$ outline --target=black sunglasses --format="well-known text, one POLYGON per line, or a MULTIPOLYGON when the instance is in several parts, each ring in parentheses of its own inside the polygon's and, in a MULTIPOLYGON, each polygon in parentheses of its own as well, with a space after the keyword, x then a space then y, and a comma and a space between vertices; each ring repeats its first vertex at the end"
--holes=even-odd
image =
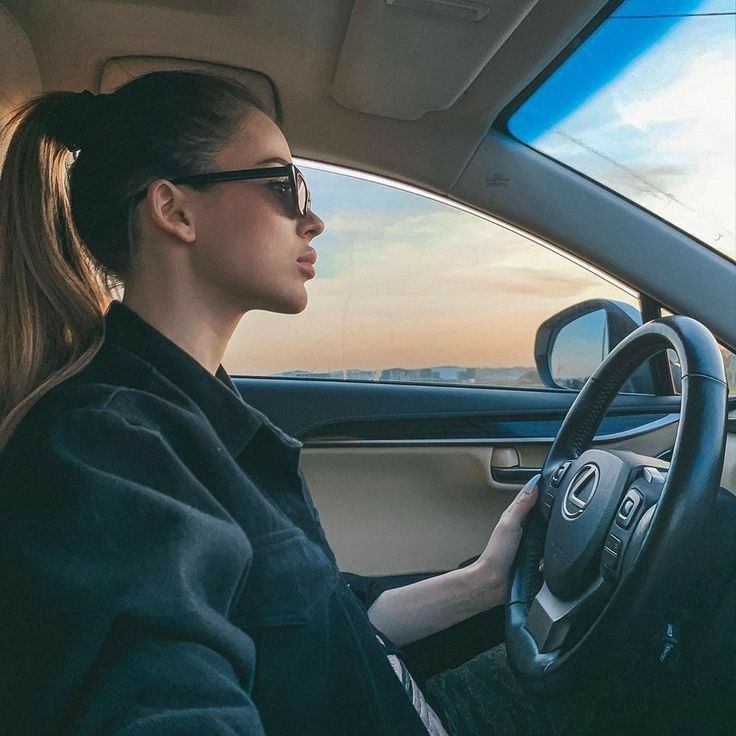
MULTIPOLYGON (((289 185, 296 214, 303 218, 307 216, 311 207, 311 196, 304 177, 297 167, 293 163, 284 166, 235 170, 200 174, 174 178, 168 180, 174 184, 194 185, 234 181, 264 179, 282 179, 289 185)), ((133 197, 136 204, 146 196, 147 188, 138 192, 133 197)))

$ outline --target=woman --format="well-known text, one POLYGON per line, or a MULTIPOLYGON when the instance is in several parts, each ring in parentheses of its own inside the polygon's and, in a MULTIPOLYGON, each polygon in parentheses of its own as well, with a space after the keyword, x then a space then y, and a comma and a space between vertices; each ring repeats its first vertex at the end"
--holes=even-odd
POLYGON ((306 282, 315 275, 313 239, 324 229, 280 130, 246 89, 236 82, 190 72, 160 72, 137 78, 110 95, 51 93, 23 105, 7 128, 12 133, 0 180, 0 264, 3 290, 0 455, 0 734, 411 734, 444 733, 444 727, 407 674, 393 647, 417 640, 502 603, 523 520, 537 497, 532 483, 506 511, 481 557, 468 567, 381 594, 368 611, 342 579, 298 469, 299 445, 244 402, 220 364, 228 342, 242 315, 253 308, 295 314, 307 306, 306 282), (113 287, 124 284, 124 300, 110 303, 113 287))

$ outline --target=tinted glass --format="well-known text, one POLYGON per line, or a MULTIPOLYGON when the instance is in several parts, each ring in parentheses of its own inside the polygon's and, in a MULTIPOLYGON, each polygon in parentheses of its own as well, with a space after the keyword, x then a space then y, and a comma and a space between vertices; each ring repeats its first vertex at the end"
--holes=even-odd
POLYGON ((627 0, 593 33, 511 117, 508 130, 519 139, 603 184, 691 234, 727 257, 736 260, 736 26, 734 19, 736 0, 627 0))

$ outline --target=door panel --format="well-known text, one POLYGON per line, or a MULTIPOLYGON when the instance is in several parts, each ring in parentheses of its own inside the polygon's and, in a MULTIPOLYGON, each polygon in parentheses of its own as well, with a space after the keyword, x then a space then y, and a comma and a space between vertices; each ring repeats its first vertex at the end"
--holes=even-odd
MULTIPOLYGON (((511 453, 518 457, 522 467, 540 469, 549 448, 549 443, 530 442, 514 445, 428 445, 415 447, 360 446, 304 447, 301 464, 328 537, 342 569, 366 575, 377 575, 448 570, 482 551, 499 516, 518 491, 521 485, 499 482, 493 478, 492 465, 497 454, 505 461, 511 453)), ((654 456, 672 447, 677 428, 675 420, 628 439, 595 444, 611 449, 626 449, 654 456)))
MULTIPOLYGON (((523 482, 512 470, 526 469, 527 475, 542 466, 551 442, 576 394, 566 391, 483 388, 309 380, 236 378, 235 383, 247 401, 268 415, 278 425, 304 442, 301 465, 330 542, 342 570, 368 575, 439 571, 454 568, 462 561, 481 552, 499 516, 523 482)), ((620 395, 600 428, 597 445, 655 456, 672 449, 677 428, 680 397, 620 395)))
POLYGON ((515 493, 514 489, 494 488, 490 481, 488 447, 457 447, 304 449, 302 466, 328 538, 342 569, 366 575, 377 575, 448 570, 482 550, 497 519, 515 493))

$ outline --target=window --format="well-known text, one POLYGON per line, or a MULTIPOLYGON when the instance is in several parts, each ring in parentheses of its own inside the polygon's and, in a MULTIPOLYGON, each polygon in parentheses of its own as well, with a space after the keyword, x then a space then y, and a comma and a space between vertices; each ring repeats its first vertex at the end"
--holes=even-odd
MULTIPOLYGON (((730 398, 736 396, 736 354, 730 351, 723 346, 719 346, 724 365, 725 374, 728 387, 728 394, 730 398)), ((677 394, 681 394, 681 368, 676 353, 672 350, 668 350, 668 357, 675 390, 677 394)))
POLYGON ((638 308, 637 295, 523 234, 437 199, 330 168, 299 162, 313 193, 314 210, 326 221, 326 232, 313 242, 318 251, 317 278, 308 283, 309 304, 304 313, 291 316, 252 311, 243 318, 229 345, 223 364, 230 374, 511 386, 542 387, 534 359, 535 332, 541 323, 564 308, 587 299, 606 298, 638 308))
POLYGON ((736 260, 736 24, 736 0, 627 0, 545 81, 509 119, 508 130, 520 140, 601 183, 689 233, 732 260, 736 260))
MULTIPOLYGON (((729 397, 736 397, 736 355, 726 347, 719 344, 719 348, 723 362, 729 397)), ((670 371, 676 393, 681 394, 681 371, 679 362, 676 353, 672 350, 667 351, 669 361, 670 371)), ((663 307, 661 311, 663 316, 668 316, 674 313, 663 307)))

